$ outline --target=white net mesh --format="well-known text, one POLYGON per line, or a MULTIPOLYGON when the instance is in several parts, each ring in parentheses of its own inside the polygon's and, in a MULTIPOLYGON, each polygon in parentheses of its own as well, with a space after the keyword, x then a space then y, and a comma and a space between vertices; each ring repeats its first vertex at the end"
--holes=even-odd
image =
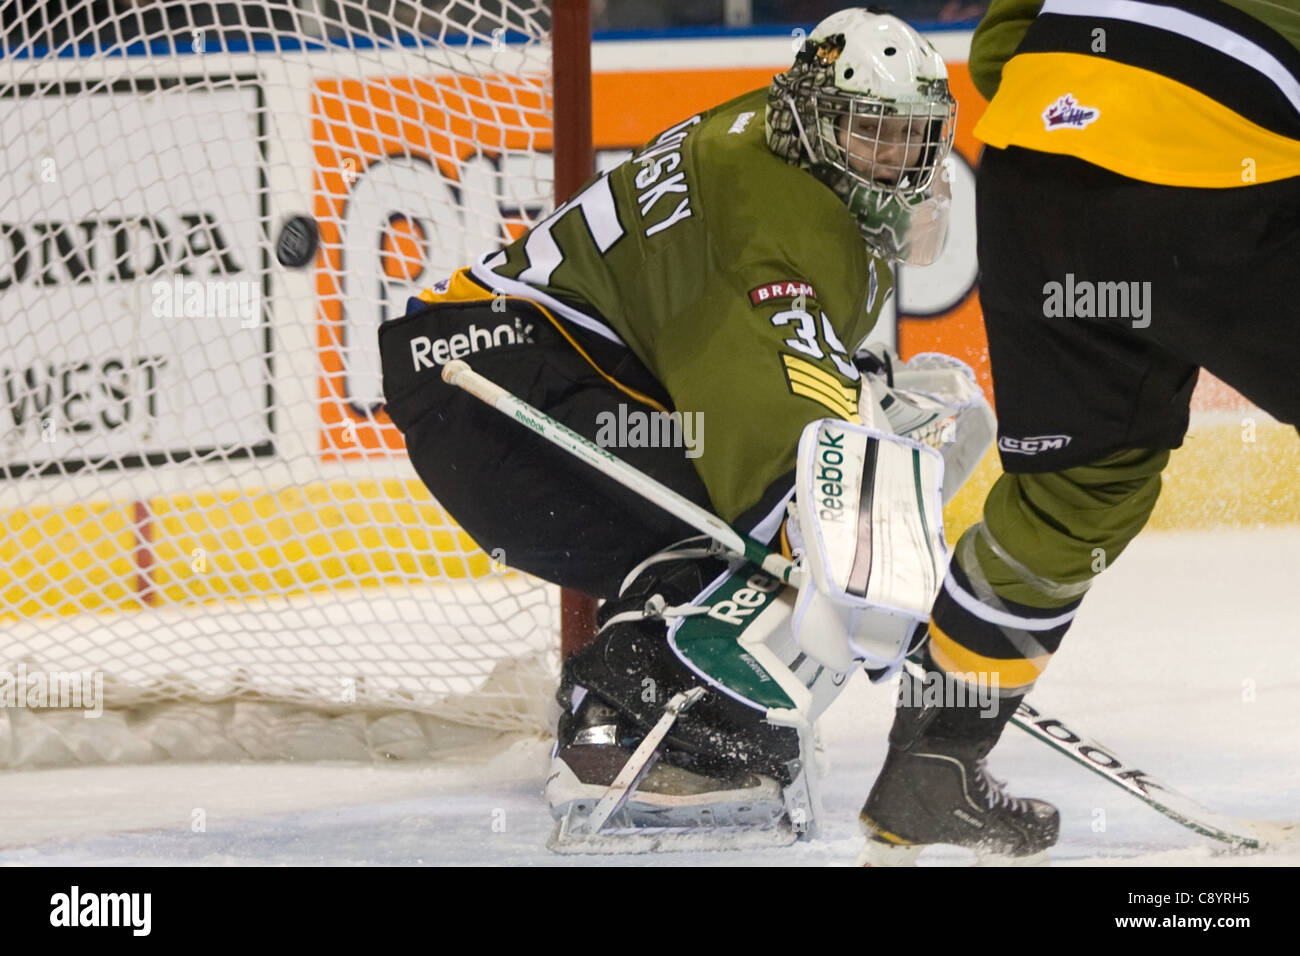
MULTIPOLYGON (((552 205, 548 14, 541 3, 407 3, 319 0, 244 3, 0 1, 4 36, 0 74, 0 510, 0 719, 11 731, 0 764, 53 760, 32 752, 42 684, 102 681, 105 706, 153 713, 176 702, 254 701, 365 715, 399 710, 504 730, 540 729, 558 622, 555 591, 503 569, 455 527, 419 483, 383 410, 376 328, 420 289, 521 231, 552 205)), ((176 751, 193 755, 203 744, 173 730, 176 751)))

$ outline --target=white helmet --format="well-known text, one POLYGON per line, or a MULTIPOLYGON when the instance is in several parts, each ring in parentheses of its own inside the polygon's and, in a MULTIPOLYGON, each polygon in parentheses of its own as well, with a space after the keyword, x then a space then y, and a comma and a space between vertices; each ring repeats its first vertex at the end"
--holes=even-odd
POLYGON ((896 16, 855 7, 831 15, 812 31, 790 70, 773 78, 766 117, 769 146, 783 159, 806 167, 836 192, 856 216, 868 245, 887 257, 922 264, 933 261, 941 251, 949 206, 947 162, 955 131, 956 104, 948 88, 945 63, 932 45, 896 16))

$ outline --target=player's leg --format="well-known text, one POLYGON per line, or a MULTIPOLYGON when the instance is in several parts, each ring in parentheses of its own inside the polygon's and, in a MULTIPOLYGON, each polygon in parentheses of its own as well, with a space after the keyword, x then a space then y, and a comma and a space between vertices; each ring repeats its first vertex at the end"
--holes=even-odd
POLYGON ((960 537, 932 616, 928 646, 918 667, 904 677, 904 692, 891 733, 888 758, 863 810, 863 821, 879 838, 897 845, 952 843, 1013 856, 1032 855, 1054 842, 1058 821, 1054 810, 1040 801, 1006 798, 984 768, 984 761, 1019 704, 1059 646, 1093 578, 1121 553, 1147 520, 1159 492, 1160 474, 1169 452, 1123 452, 1096 464, 1043 474, 1004 474, 995 484, 984 506, 984 520, 960 537))
MULTIPOLYGON (((510 299, 502 312, 492 300, 422 309, 386 326, 381 334, 389 415, 403 432, 414 468, 434 496, 485 551, 498 555, 507 565, 572 589, 603 597, 614 595, 623 576, 645 556, 695 533, 691 528, 467 393, 442 381, 438 361, 417 361, 426 356, 445 360, 450 343, 477 347, 464 357, 480 373, 592 441, 610 436, 609 423, 652 412, 667 401, 660 387, 628 351, 611 347, 601 354, 599 343, 583 343, 588 356, 601 364, 604 375, 535 308, 510 299)), ((709 498, 684 449, 623 444, 612 450, 625 460, 705 507, 709 498)))
POLYGON ((1296 292, 1296 271, 1300 258, 1300 177, 1231 189, 1159 189, 1143 206, 1148 219, 1142 237, 1156 247, 1176 248, 1177 266, 1170 282, 1158 276, 1151 282, 1152 321, 1147 332, 1166 349, 1215 374, 1283 423, 1300 426, 1300 389, 1296 385, 1296 370, 1300 365, 1300 296, 1296 292), (1180 321, 1164 320, 1170 306, 1180 321))
POLYGON ((1044 307, 1049 282, 1107 280, 1094 250, 1115 241, 1113 220, 1090 218, 1098 197, 1117 177, 1062 157, 988 150, 979 176, 981 293, 993 364, 1004 475, 990 492, 982 522, 960 538, 932 618, 930 645, 912 680, 944 692, 912 695, 898 710, 886 763, 862 812, 876 859, 913 853, 919 844, 955 843, 1018 856, 1034 854, 1055 842, 1058 823, 1056 811, 1040 801, 1009 799, 988 775, 983 762, 1017 706, 1059 645, 1092 578, 1115 559, 1145 523, 1159 493, 1159 473, 1185 430, 1195 368, 1124 325, 1075 319, 1044 307))

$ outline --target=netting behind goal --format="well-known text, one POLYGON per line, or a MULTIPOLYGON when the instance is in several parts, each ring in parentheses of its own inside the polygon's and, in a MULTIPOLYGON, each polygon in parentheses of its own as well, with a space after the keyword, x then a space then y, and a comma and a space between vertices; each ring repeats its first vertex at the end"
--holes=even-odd
POLYGON ((383 410, 376 328, 418 290, 518 233, 552 206, 552 103, 548 6, 487 0, 431 4, 320 0, 243 3, 1 2, 4 40, 0 71, 0 523, 0 740, 0 765, 223 754, 326 753, 263 719, 306 709, 326 714, 368 750, 410 752, 445 719, 493 729, 542 729, 554 654, 558 595, 481 552, 422 489, 383 410), (216 723, 247 725, 243 743, 219 743, 216 723), (87 721, 100 681, 110 715, 87 721), (122 736, 147 724, 158 733, 144 745, 122 736), (111 744, 90 743, 93 726, 115 728, 111 744))

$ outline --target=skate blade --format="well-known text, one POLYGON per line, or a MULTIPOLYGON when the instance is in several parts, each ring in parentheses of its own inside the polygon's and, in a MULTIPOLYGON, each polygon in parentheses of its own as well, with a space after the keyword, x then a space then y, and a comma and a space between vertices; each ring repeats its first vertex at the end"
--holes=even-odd
MULTIPOLYGON (((611 815, 602 829, 618 828, 629 829, 712 829, 724 827, 735 829, 766 829, 788 819, 788 810, 779 796, 775 799, 763 794, 744 794, 703 804, 695 797, 632 793, 626 803, 611 815)), ((552 815, 558 820, 571 819, 575 833, 583 829, 579 821, 584 821, 595 811, 603 791, 597 787, 584 787, 585 794, 571 790, 563 794, 553 790, 549 794, 552 815)))
POLYGON ((573 806, 560 819, 547 842, 547 849, 560 854, 585 854, 596 855, 715 851, 774 848, 787 846, 795 842, 799 835, 786 820, 764 827, 717 825, 679 826, 632 826, 624 813, 610 819, 602 829, 594 833, 586 832, 587 813, 573 806))
POLYGON ((1021 856, 1014 856, 1003 854, 976 851, 975 867, 1022 867, 1049 866, 1051 862, 1048 852, 1044 850, 1037 853, 1021 856))
POLYGON ((912 867, 917 865, 916 861, 925 846, 918 844, 896 843, 873 837, 869 837, 865 846, 857 858, 855 865, 862 867, 912 867))
MULTIPOLYGON (((908 867, 917 865, 917 859, 926 846, 914 844, 894 844, 870 838, 858 857, 855 865, 865 867, 908 867)), ((1029 856, 1012 856, 1004 854, 976 852, 975 867, 1019 867, 1048 866, 1051 862, 1047 852, 1043 851, 1029 856)))

